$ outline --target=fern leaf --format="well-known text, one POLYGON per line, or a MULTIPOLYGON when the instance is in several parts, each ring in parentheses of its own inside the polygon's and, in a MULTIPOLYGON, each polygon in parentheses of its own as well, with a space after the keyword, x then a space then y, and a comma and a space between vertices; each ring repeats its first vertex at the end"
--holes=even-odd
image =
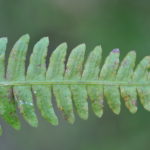
MULTIPOLYGON (((82 76, 82 80, 98 80, 99 76, 100 69, 100 65, 102 57, 102 50, 100 46, 97 46, 93 51, 91 51, 90 55, 89 53, 89 57, 88 57, 86 62, 85 65, 82 76)), ((92 107, 95 114, 99 117, 101 117, 103 113, 103 91, 102 86, 92 85, 87 85, 87 91, 89 98, 90 98, 92 107)))
MULTIPOLYGON (((88 119, 88 97, 91 101, 92 109, 96 116, 102 117, 103 113, 105 98, 109 107, 115 114, 119 114, 121 110, 121 97, 124 101, 125 105, 131 113, 135 113, 137 110, 137 95, 139 98, 141 103, 146 110, 150 111, 150 94, 149 90, 150 86, 150 77, 149 73, 150 63, 150 56, 147 56, 135 67, 136 55, 135 51, 128 52, 120 64, 119 59, 120 52, 118 49, 114 49, 106 58, 102 66, 102 50, 101 46, 96 46, 90 53, 86 60, 84 57, 86 48, 85 44, 81 44, 73 49, 70 54, 66 66, 65 64, 67 49, 67 44, 65 43, 60 44, 52 53, 49 59, 49 64, 47 69, 46 66, 46 60, 49 42, 48 36, 43 38, 35 44, 30 59, 29 66, 25 72, 26 55, 29 43, 29 35, 25 34, 14 45, 10 53, 7 68, 5 64, 5 54, 7 43, 7 38, 0 38, 0 70, 1 68, 0 77, 0 116, 11 126, 16 129, 20 129, 20 122, 16 113, 17 107, 25 120, 33 127, 37 127, 38 121, 35 111, 35 107, 33 101, 33 97, 35 97, 37 105, 42 117, 44 118, 53 125, 58 125, 58 119, 53 106, 52 99, 52 93, 54 95, 58 109, 62 112, 64 118, 70 123, 74 123, 75 119, 74 109, 76 111, 80 118, 85 120, 88 119)), ((0 134, 2 134, 2 129, 0 125, 0 134)))
MULTIPOLYGON (((12 95, 12 90, 11 86, 1 86, 0 89, 0 114, 3 119, 14 128, 16 129, 20 129, 20 123, 18 118, 16 114, 16 107, 14 99, 12 95)), ((7 40, 6 38, 1 38, 0 41, 0 70, 1 68, 0 75, 0 82, 4 82, 6 81, 5 76, 5 55, 7 40)))
MULTIPOLYGON (((25 61, 27 49, 28 49, 29 37, 30 36, 26 35, 20 38, 13 47, 8 60, 8 64, 6 76, 7 80, 12 81, 25 81, 25 61)), ((14 97, 19 109, 23 116, 25 120, 27 120, 28 123, 33 126, 37 126, 37 120, 36 116, 34 112, 34 108, 32 100, 32 95, 30 87, 26 86, 14 86, 13 89, 13 93, 14 97)), ((12 90, 11 88, 10 90, 12 90)))
MULTIPOLYGON (((134 67, 135 67, 136 53, 133 51, 132 51, 128 53, 121 63, 120 68, 119 66, 118 72, 116 78, 119 81, 126 81, 131 82, 133 77, 134 67)), ((131 86, 120 86, 120 91, 121 95, 125 102, 126 107, 128 108, 131 113, 135 113, 137 110, 137 95, 136 88, 131 86)))
MULTIPOLYGON (((82 69, 83 65, 85 50, 85 46, 86 45, 82 44, 73 49, 68 59, 68 61, 66 67, 65 76, 64 74, 66 80, 80 80, 81 78, 82 69)), ((70 89, 72 94, 74 105, 75 103, 75 107, 77 111, 77 112, 82 119, 87 119, 88 117, 88 108, 87 97, 87 93, 84 85, 70 85, 70 89)))
MULTIPOLYGON (((49 41, 47 37, 46 37, 42 39, 34 46, 32 56, 31 54, 30 63, 27 72, 27 80, 38 80, 38 81, 42 80, 42 81, 46 80, 46 62, 45 64, 47 52, 49 41)), ((34 92, 35 96, 37 100, 37 105, 40 111, 41 111, 41 115, 47 120, 54 125, 56 125, 58 124, 58 120, 53 108, 51 101, 51 94, 50 90, 46 85, 46 87, 42 85, 32 85, 32 89, 34 92)))
MULTIPOLYGON (((46 75, 46 79, 49 80, 63 80, 64 77, 65 65, 64 63, 66 54, 67 47, 66 43, 62 43, 62 44, 58 46, 54 52, 52 54, 50 58, 50 61, 48 69, 46 75)), ((53 89, 54 96, 55 96, 58 108, 62 111, 65 119, 69 121, 67 122, 73 123, 75 120, 73 109, 73 106, 71 97, 71 93, 69 87, 66 85, 54 85, 52 86, 48 86, 52 89, 53 89)))

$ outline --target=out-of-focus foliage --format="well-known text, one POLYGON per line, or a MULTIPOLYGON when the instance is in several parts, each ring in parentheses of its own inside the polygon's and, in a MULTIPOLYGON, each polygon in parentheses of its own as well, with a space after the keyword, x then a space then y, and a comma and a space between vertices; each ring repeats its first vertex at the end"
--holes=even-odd
MULTIPOLYGON (((8 50, 11 49, 12 45, 19 36, 25 33, 29 33, 31 36, 30 51, 33 46, 33 44, 43 36, 50 36, 50 43, 49 52, 62 42, 66 41, 69 45, 69 49, 80 43, 85 42, 89 51, 97 44, 102 44, 105 57, 111 49, 119 47, 122 52, 122 56, 124 56, 126 52, 133 49, 137 51, 138 57, 137 55, 138 61, 145 55, 150 55, 150 41, 149 43, 150 35, 150 2, 146 0, 101 0, 26 0, 0 0, 0 36, 9 36, 9 43, 8 50)), ((88 121, 81 121, 79 118, 73 127, 62 120, 60 126, 56 127, 51 126, 45 122, 40 120, 40 126, 36 129, 31 128, 23 121, 24 125, 22 130, 19 132, 14 131, 7 126, 3 121, 2 124, 6 126, 7 130, 0 139, 0 149, 24 150, 59 149, 64 150, 68 149, 77 150, 97 150, 101 149, 108 150, 124 150, 128 149, 137 150, 149 150, 150 145, 149 141, 150 135, 150 114, 147 112, 141 107, 135 115, 132 115, 123 108, 119 116, 112 115, 107 107, 102 118, 103 119, 97 119, 90 111, 90 116, 88 121)), ((8 54, 11 51, 7 51, 8 54)))

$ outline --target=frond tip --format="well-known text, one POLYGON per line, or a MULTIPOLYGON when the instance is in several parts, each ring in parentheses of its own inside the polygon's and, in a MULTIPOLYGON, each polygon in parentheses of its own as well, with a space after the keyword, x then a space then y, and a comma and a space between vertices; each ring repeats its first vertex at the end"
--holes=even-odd
MULTIPOLYGON (((96 116, 101 117, 103 114, 104 100, 105 98, 110 108, 115 114, 119 114, 121 109, 121 96, 124 100, 125 105, 131 113, 135 113, 137 110, 137 97, 138 95, 143 107, 150 112, 150 76, 149 72, 150 64, 150 56, 146 56, 135 68, 136 55, 135 51, 129 52, 124 58, 120 64, 119 57, 120 53, 119 49, 114 49, 106 58, 103 65, 101 64, 102 60, 102 51, 101 46, 96 46, 90 53, 87 59, 84 58, 86 47, 84 43, 74 48, 71 53, 65 66, 65 62, 67 51, 67 44, 65 43, 60 44, 52 53, 49 60, 49 65, 46 69, 46 60, 49 42, 48 36, 43 38, 35 44, 30 59, 29 65, 25 73, 26 54, 28 49, 29 39, 29 35, 24 35, 16 42, 9 56, 7 68, 5 68, 5 54, 7 42, 7 38, 0 38, 0 113, 1 117, 11 126, 16 129, 20 129, 20 122, 16 113, 16 105, 24 118, 31 126, 35 127, 38 125, 38 121, 33 102, 33 96, 35 97, 37 106, 41 113, 42 117, 54 125, 58 125, 58 119, 53 106, 52 99, 52 93, 54 94, 58 108, 62 111, 64 118, 70 123, 74 123, 75 119, 73 107, 73 103, 80 118, 86 120, 88 117, 88 98, 90 99, 92 108, 96 116)), ((0 133, 2 133, 1 125, 0 127, 0 133)))

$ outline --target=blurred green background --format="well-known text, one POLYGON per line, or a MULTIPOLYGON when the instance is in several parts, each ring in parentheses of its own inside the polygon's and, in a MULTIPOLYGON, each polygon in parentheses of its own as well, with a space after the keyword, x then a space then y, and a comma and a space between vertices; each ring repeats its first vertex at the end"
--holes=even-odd
MULTIPOLYGON (((145 56, 150 54, 150 0, 68 0, 0 0, 0 36, 7 36, 9 39, 8 49, 7 54, 9 54, 11 48, 16 40, 24 33, 29 33, 31 37, 30 46, 30 53, 35 42, 44 36, 49 36, 50 40, 49 53, 60 43, 66 41, 70 50, 78 44, 82 43, 86 43, 88 53, 96 44, 101 44, 103 49, 103 56, 108 55, 109 51, 114 48, 120 48, 121 52, 121 59, 130 50, 137 50, 137 62, 145 56)), ((86 121, 80 120, 77 115, 75 125, 70 125, 60 117, 60 123, 58 127, 54 127, 48 123, 39 116, 39 124, 38 128, 32 128, 22 120, 22 130, 18 132, 12 129, 2 121, 2 125, 4 126, 4 133, 2 137, 0 137, 0 150, 62 150, 142 150, 140 149, 149 150, 150 148, 150 113, 143 109, 138 101, 139 110, 135 115, 131 115, 125 107, 122 101, 122 110, 119 116, 113 114, 106 104, 105 107, 105 112, 102 118, 100 119, 93 115, 90 107, 89 119, 86 121)))

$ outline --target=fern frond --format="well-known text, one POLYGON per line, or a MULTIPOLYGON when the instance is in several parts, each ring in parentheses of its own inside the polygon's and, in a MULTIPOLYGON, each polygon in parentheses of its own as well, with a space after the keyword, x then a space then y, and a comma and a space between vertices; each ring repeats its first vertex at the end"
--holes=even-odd
MULTIPOLYGON (((38 121, 33 102, 33 95, 36 99, 36 103, 41 113, 42 117, 54 125, 58 125, 58 119, 55 113, 52 102, 52 93, 54 94, 58 108, 62 111, 64 118, 70 123, 74 123, 75 119, 73 105, 74 105, 79 117, 85 120, 88 118, 88 96, 91 101, 92 108, 96 116, 101 117, 103 114, 104 100, 105 98, 110 108, 115 114, 119 114, 121 109, 121 97, 124 99, 125 105, 131 113, 135 113, 137 110, 137 94, 143 106, 146 110, 150 111, 150 76, 149 72, 150 64, 150 56, 146 56, 135 68, 136 54, 134 51, 129 52, 122 61, 123 62, 119 63, 119 57, 120 53, 118 49, 114 49, 106 58, 103 65, 101 64, 102 58, 102 50, 100 46, 96 46, 90 53, 87 59, 84 58, 86 47, 84 43, 74 48, 70 54, 66 66, 64 62, 65 62, 67 51, 67 44, 65 43, 60 44, 51 54, 48 68, 46 68, 46 59, 49 42, 49 40, 46 36, 36 43, 30 58, 30 62, 26 72, 25 73, 26 54, 28 49, 29 39, 29 35, 24 35, 16 42, 10 53, 7 66, 5 69, 5 54, 7 42, 7 38, 0 38, 0 113, 1 117, 11 126, 16 129, 20 129, 20 122, 17 116, 16 111, 17 107, 24 118, 31 126, 35 127, 38 125, 38 121)), ((1 127, 0 131, 2 131, 1 127)))

